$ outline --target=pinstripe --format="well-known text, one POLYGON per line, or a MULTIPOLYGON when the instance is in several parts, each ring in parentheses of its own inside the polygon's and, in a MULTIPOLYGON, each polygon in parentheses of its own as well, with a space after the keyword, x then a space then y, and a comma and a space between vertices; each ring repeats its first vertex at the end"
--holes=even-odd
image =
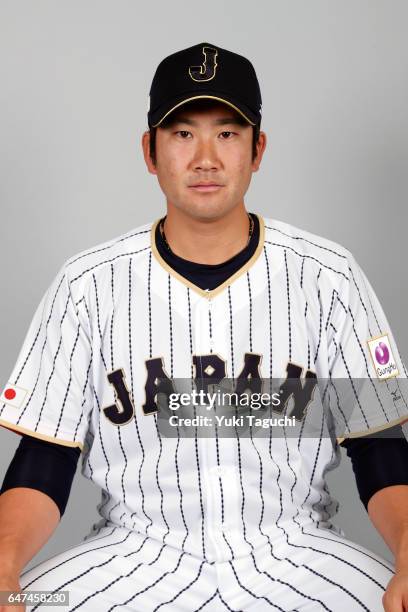
POLYGON ((300 283, 300 287, 303 289, 303 284, 304 270, 305 258, 306 257, 302 256, 301 273, 300 283))
POLYGON ((286 426, 284 425, 282 429, 283 429, 284 439, 285 439, 286 453, 286 458, 287 464, 292 473, 294 477, 294 481, 291 487, 290 491, 292 503, 293 503, 293 490, 296 485, 297 481, 297 477, 296 473, 293 469, 289 459, 289 447, 288 449, 286 430, 286 426))
POLYGON ((170 358, 170 377, 173 378, 173 340, 173 330, 172 321, 171 298, 171 277, 169 273, 168 278, 168 305, 169 327, 169 336, 170 358))
POLYGON ((221 594, 217 588, 217 592, 220 600, 225 607, 225 608, 231 612, 244 612, 240 610, 238 611, 234 611, 225 601, 222 597, 221 594))
POLYGON ((195 612, 199 612, 208 604, 212 601, 213 601, 216 596, 217 598, 218 591, 216 590, 201 606, 194 611, 195 612))
MULTIPOLYGON (((305 259, 306 258, 302 257, 300 287, 302 289, 305 301, 304 317, 306 321, 308 309, 308 303, 305 292, 303 290, 304 266, 305 268, 305 259)), ((309 334, 307 334, 307 368, 310 369, 311 367, 311 349, 310 345, 309 334)), ((302 430, 304 426, 304 421, 302 421, 302 430)))
MULTIPOLYGON (((44 398, 42 402, 37 421, 34 428, 34 431, 37 431, 41 418, 44 407, 46 403, 48 392, 49 386, 53 376, 55 372, 55 367, 56 361, 60 351, 62 343, 62 336, 61 334, 58 346, 53 359, 52 369, 46 384, 44 398)), ((22 414, 19 418, 18 422, 20 421, 22 414)), ((66 312, 65 310, 63 319, 65 316, 66 312)), ((28 405, 28 401, 25 407, 25 409, 28 405)), ((29 402, 32 396, 31 394, 29 402)), ((62 325, 63 320, 60 324, 62 325)))
POLYGON ((184 527, 186 531, 181 547, 184 552, 185 543, 189 535, 189 532, 185 517, 183 506, 183 496, 182 489, 180 483, 180 472, 178 460, 178 455, 180 444, 180 436, 179 427, 177 424, 177 430, 178 436, 175 455, 175 462, 176 474, 177 486, 180 498, 180 511, 184 527))
MULTIPOLYGON (((350 430, 347 417, 345 415, 341 407, 340 400, 337 390, 336 386, 332 381, 332 370, 329 370, 330 382, 331 387, 334 391, 336 395, 336 399, 337 403, 336 407, 338 411, 342 414, 344 421, 345 426, 349 434, 350 430)), ((335 338, 333 338, 333 342, 335 346, 336 350, 336 355, 339 351, 339 348, 335 338)), ((330 326, 335 329, 333 325, 330 322, 330 326)))
POLYGON ((150 245, 141 249, 131 252, 127 252, 119 254, 112 258, 99 263, 84 270, 70 281, 70 287, 79 280, 86 274, 94 270, 99 269, 103 266, 111 263, 121 258, 130 257, 145 251, 150 250, 150 245))
POLYGON ((349 265, 349 270, 350 276, 357 291, 359 298, 360 302, 363 307, 367 317, 368 327, 370 335, 370 337, 374 335, 371 329, 369 321, 371 321, 370 320, 367 308, 363 299, 362 298, 361 294, 360 289, 356 281, 351 267, 349 265))
MULTIPOLYGON (((76 575, 54 589, 50 592, 53 593, 57 592, 63 589, 67 586, 72 584, 85 576, 94 569, 98 569, 107 565, 117 557, 116 553, 106 560, 99 564, 94 565, 90 567, 84 571, 76 575)), ((147 536, 139 548, 138 552, 142 549, 147 539, 147 536)), ((90 596, 86 598, 87 600, 96 595, 98 592, 94 592, 90 596)), ((80 605, 70 608, 70 612, 80 606, 82 604, 78 604, 80 605)), ((33 610, 37 609, 40 604, 38 604, 31 609, 33 610)), ((127 539, 130 534, 129 532, 123 541, 127 539)), ((94 551, 102 548, 101 546, 94 551)), ((75 556, 77 557, 81 556, 82 554, 75 556)), ((136 567, 140 567, 141 563, 136 567)), ((89 552, 94 552, 92 551, 86 551, 89 552)), ((124 555, 127 557, 128 555, 124 555)))
MULTIPOLYGON (((240 508, 242 525, 243 529, 243 537, 245 541, 251 548, 253 551, 254 547, 253 544, 248 540, 247 535, 247 529, 245 521, 244 513, 245 505, 245 490, 243 484, 242 466, 241 449, 240 436, 237 429, 237 425, 235 425, 235 430, 237 445, 238 467, 240 484, 241 500, 241 506, 240 508)), ((235 416, 239 415, 238 414, 238 407, 234 406, 235 416)))
MULTIPOLYGON (((102 451, 107 467, 105 474, 105 486, 107 495, 105 501, 97 507, 100 514, 103 508, 111 502, 112 497, 108 483, 108 477, 110 473, 111 467, 103 440, 100 417, 98 419, 98 435, 102 451)), ((100 307, 98 293, 98 287, 95 275, 92 274, 95 295, 95 299, 97 318, 97 324, 100 343, 100 355, 106 375, 108 370, 102 347, 104 346, 100 318, 100 307)), ((97 401, 99 415, 101 415, 99 398, 95 392, 95 397, 97 401)), ((112 507, 109 514, 109 518, 113 509, 112 507)))
MULTIPOLYGON (((84 415, 84 410, 83 410, 86 400, 86 390, 89 384, 90 387, 90 373, 93 362, 93 347, 90 343, 90 353, 89 360, 86 372, 86 376, 84 384, 82 390, 82 394, 83 400, 81 406, 81 414, 78 420, 75 430, 73 439, 76 440, 77 436, 78 429, 84 415)), ((85 300, 84 302, 84 306, 86 310, 88 318, 89 320, 89 313, 85 300)), ((89 423, 91 419, 92 413, 90 413, 88 421, 88 425, 87 432, 89 432, 89 423)))
POLYGON ((286 281, 287 303, 287 309, 288 331, 288 340, 289 344, 288 347, 288 356, 290 362, 292 358, 292 341, 291 318, 290 295, 290 291, 289 276, 286 250, 284 250, 284 256, 286 276, 286 281))
MULTIPOLYGON (((258 524, 258 528, 260 532, 263 537, 267 537, 269 542, 269 538, 262 530, 262 522, 264 517, 265 507, 265 502, 263 494, 263 466, 261 456, 257 447, 253 439, 252 428, 251 426, 250 431, 250 437, 252 446, 256 453, 258 459, 259 465, 259 494, 261 502, 261 509, 260 516, 258 524)), ((252 409, 250 407, 250 414, 252 413, 252 409)), ((253 545, 252 547, 253 551, 253 545)))
MULTIPOLYGON (((329 537, 329 535, 323 535, 323 531, 321 535, 311 533, 306 531, 304 526, 302 526, 302 533, 307 536, 312 537, 318 538, 324 540, 329 541, 344 547, 355 551, 359 553, 363 556, 376 562, 380 566, 384 568, 393 573, 393 571, 389 565, 389 564, 383 562, 377 558, 373 555, 362 551, 358 548, 350 543, 350 541, 337 539, 329 537)), ((385 591, 385 587, 374 580, 373 580, 376 585, 385 591)), ((325 551, 318 550, 318 552, 325 554, 325 551)), ((317 550, 312 548, 313 552, 317 550)), ((355 566, 351 564, 354 569, 355 566)), ((371 578, 370 576, 367 577, 371 578)))
MULTIPOLYGON (((199 495, 201 518, 201 534, 202 552, 203 558, 206 558, 205 533, 204 506, 203 503, 203 494, 201 482, 200 462, 199 455, 198 446, 197 427, 195 427, 195 460, 196 460, 199 495)), ((188 319, 189 337, 190 355, 194 354, 193 353, 192 330, 191 311, 190 288, 187 286, 187 299, 188 319)), ((193 379, 194 366, 191 363, 191 378, 193 379)), ((194 405, 194 416, 196 416, 196 408, 194 405)))
MULTIPOLYGON (((16 422, 16 424, 19 424, 22 417, 30 404, 32 398, 36 390, 39 378, 41 373, 43 356, 44 352, 47 342, 47 336, 46 334, 41 351, 40 357, 40 361, 34 386, 30 395, 23 409, 16 422)), ((69 301, 69 297, 66 301, 65 308, 62 318, 60 321, 60 327, 61 327, 67 311, 69 301)), ((59 351, 60 345, 62 340, 62 336, 60 336, 60 339, 56 354, 53 360, 53 364, 55 367, 55 361, 59 351)), ((43 409, 45 402, 43 399, 42 408, 43 409)), ((48 387, 46 387, 45 394, 46 399, 46 392, 48 387)), ((38 428, 38 420, 36 426, 38 428)), ((50 377, 48 383, 48 385, 50 381, 50 377)), ((40 415, 41 418, 41 412, 40 415)))
MULTIPOLYGON (((129 341, 128 343, 131 390, 133 400, 135 396, 134 391, 133 356, 132 347, 132 293, 132 259, 129 259, 128 280, 128 335, 129 341)), ((152 518, 146 513, 145 506, 145 497, 144 490, 142 486, 142 472, 145 459, 145 452, 139 429, 138 420, 136 413, 133 421, 134 421, 136 433, 142 457, 139 464, 138 477, 138 483, 141 496, 141 508, 144 515, 150 523, 146 527, 146 534, 153 523, 152 518)), ((151 333, 151 310, 149 306, 149 329, 151 333)), ((130 516, 131 520, 137 512, 134 511, 130 516)), ((149 270, 148 274, 150 275, 150 266, 151 260, 149 256, 149 270)), ((151 334, 149 335, 150 348, 151 346, 151 334)), ((151 356, 151 347, 150 349, 150 358, 151 356)), ((148 287, 151 287, 148 282, 148 287)))
MULTIPOLYGON (((369 425, 359 399, 358 394, 356 389, 347 363, 345 359, 344 354, 341 343, 337 343, 333 337, 333 342, 336 348, 336 355, 339 351, 344 365, 346 369, 348 377, 350 381, 350 384, 354 394, 354 397, 360 409, 360 411, 364 418, 367 429, 369 429, 369 425)), ((330 325, 337 335, 337 331, 334 325, 331 322, 330 325)))
POLYGON ((147 234, 151 233, 149 228, 145 230, 135 232, 120 238, 116 240, 104 247, 89 251, 76 257, 72 259, 67 262, 67 267, 69 267, 76 263, 80 260, 86 257, 91 257, 91 256, 106 250, 112 249, 118 244, 125 241, 140 235, 147 234))
MULTIPOLYGON (((163 543, 170 532, 170 527, 166 519, 164 512, 164 497, 163 490, 160 484, 159 473, 159 466, 162 455, 163 449, 163 445, 160 432, 158 427, 157 420, 157 414, 153 414, 154 422, 156 430, 158 442, 159 442, 159 451, 156 463, 155 471, 157 488, 158 488, 160 496, 160 509, 162 518, 167 530, 163 537, 163 543)), ((149 265, 149 280, 148 278, 149 303, 151 303, 151 268, 149 265)), ((153 345, 152 330, 152 326, 149 327, 150 339, 149 343, 152 348, 153 345)))
POLYGON ((72 378, 72 366, 73 358, 75 351, 78 342, 80 329, 80 325, 78 323, 77 331, 72 350, 70 355, 69 366, 68 381, 64 397, 59 415, 58 421, 55 433, 55 436, 57 436, 62 417, 69 391, 71 386, 72 378))
POLYGON ((338 295, 335 289, 333 289, 332 293, 330 306, 326 321, 325 326, 325 330, 327 331, 332 314, 334 303, 334 301, 336 294, 338 295))
MULTIPOLYGON (((110 612, 121 605, 125 605, 136 598, 138 596, 146 592, 150 589, 154 587, 167 576, 176 572, 180 565, 182 559, 185 554, 186 553, 182 552, 179 557, 178 561, 175 568, 173 570, 164 572, 162 576, 150 585, 139 591, 126 600, 120 604, 116 604, 109 608, 109 612, 110 612)), ((130 573, 126 574, 126 578, 133 574, 135 570, 132 570, 130 573)), ((140 563, 137 568, 140 567, 140 563)))
POLYGON ((368 612, 370 612, 369 608, 366 607, 361 601, 361 600, 352 593, 346 588, 343 586, 338 584, 332 580, 309 567, 305 566, 309 571, 315 575, 319 576, 321 578, 325 581, 330 583, 340 588, 342 592, 343 592, 348 595, 355 601, 360 604, 362 608, 368 612))
MULTIPOLYGON (((24 370, 36 344, 42 327, 42 321, 39 326, 33 342, 29 350, 22 366, 14 382, 15 386, 18 382, 20 377, 24 370)), ((45 325, 45 333, 47 336, 47 329, 51 319, 54 308, 55 301, 63 281, 65 277, 62 276, 54 295, 51 306, 47 321, 45 325)))
POLYGON ((369 428, 368 419, 367 421, 366 415, 363 409, 354 384, 347 362, 344 355, 343 348, 341 343, 338 344, 343 363, 346 369, 355 397, 355 398, 360 409, 362 415, 363 415, 366 426, 369 428))
POLYGON ((249 312, 249 342, 250 352, 254 351, 253 350, 252 337, 252 302, 251 287, 249 271, 248 270, 246 274, 247 278, 248 290, 249 312))
POLYGON ((97 326, 99 335, 100 345, 100 354, 104 367, 106 373, 108 370, 103 352, 102 348, 103 346, 103 337, 101 327, 99 302, 97 284, 95 274, 92 274, 95 293, 95 298, 97 318, 97 326))
POLYGON ((277 243, 266 240, 265 239, 265 243, 274 246, 283 248, 285 250, 289 250, 295 254, 300 257, 309 259, 316 262, 323 268, 328 269, 337 274, 344 277, 348 281, 348 277, 343 272, 332 267, 327 264, 324 264, 322 261, 315 257, 310 255, 300 253, 291 247, 290 246, 277 243))
MULTIPOLYGON (((190 356, 194 355, 193 354, 192 330, 191 311, 190 291, 190 287, 186 287, 187 305, 188 319, 189 341, 190 356)), ((193 379, 194 373, 194 367, 192 361, 190 366, 191 370, 191 379, 193 379)))
MULTIPOLYGON (((122 471, 121 478, 121 486, 123 503, 126 504, 126 491, 124 485, 124 479, 125 475, 128 465, 127 455, 123 446, 121 435, 121 430, 120 426, 117 426, 118 436, 119 440, 119 444, 121 449, 125 464, 122 471)), ((113 510, 116 506, 120 504, 120 500, 112 509, 110 513, 110 516, 113 510)))
MULTIPOLYGON (((322 437, 324 425, 324 414, 322 411, 321 418, 321 426, 319 434, 319 439, 316 450, 313 467, 310 476, 308 484, 308 492, 306 496, 301 504, 301 508, 303 508, 311 493, 311 489, 313 484, 314 479, 319 456, 321 448, 322 437)), ((319 500, 313 503, 312 508, 321 503, 322 499, 322 495, 319 491, 319 500)), ((293 518, 293 521, 300 525, 296 520, 296 518, 299 514, 299 508, 293 518)), ((310 511, 309 515, 311 518, 312 514, 310 511)), ((318 526, 320 521, 317 521, 318 526)))
MULTIPOLYGON (((98 508, 99 513, 101 510, 108 501, 110 501, 110 491, 108 483, 108 478, 110 471, 110 465, 103 441, 102 437, 100 419, 98 422, 98 429, 99 439, 104 457, 107 465, 107 469, 105 473, 105 483, 106 491, 108 495, 106 502, 99 507, 98 508)), ((99 400, 98 403, 99 405, 99 400)))
MULTIPOLYGON (((180 512, 186 533, 183 539, 181 548, 184 551, 185 542, 189 534, 188 527, 186 522, 185 517, 183 506, 183 495, 182 490, 180 484, 180 473, 178 460, 178 456, 180 444, 180 434, 179 427, 177 424, 177 442, 175 454, 175 464, 177 487, 179 493, 180 499, 180 512)), ((168 274, 168 280, 169 310, 170 347, 171 355, 171 378, 173 378, 173 342, 172 319, 172 310, 171 287, 171 278, 168 274)))
MULTIPOLYGON (((93 554, 99 550, 104 550, 112 546, 115 546, 123 543, 131 536, 131 532, 128 532, 125 537, 117 541, 105 544, 101 546, 93 547, 79 553, 71 556, 67 559, 50 568, 41 574, 37 576, 31 581, 25 584, 25 588, 29 587, 44 576, 57 569, 74 560, 89 554, 93 554)), ((96 541, 100 541, 110 537, 114 535, 117 530, 117 527, 114 527, 111 533, 107 534, 96 540, 96 541)), ((79 547, 83 546, 84 542, 83 542, 69 550, 74 550, 79 547)), ((22 577, 33 570, 28 570, 22 573, 21 576, 22 577)))
MULTIPOLYGON (((75 577, 71 578, 64 583, 60 585, 55 589, 50 592, 54 593, 65 588, 65 587, 82 578, 88 574, 94 569, 98 569, 107 565, 117 556, 115 554, 106 560, 98 564, 93 565, 84 571, 76 575, 75 577)), ((32 610, 36 610, 40 604, 36 604, 32 610)), ((70 609, 73 610, 79 606, 76 606, 70 609)))
POLYGON ((213 352, 212 343, 213 338, 212 333, 212 323, 211 308, 208 309, 208 314, 209 322, 208 320, 209 328, 210 347, 210 353, 212 353, 213 352))
MULTIPOLYGON (((94 482, 93 475, 93 471, 90 459, 90 454, 88 451, 86 458, 86 464, 90 472, 89 479, 94 482)), ((91 343, 90 359, 89 364, 87 370, 87 382, 89 379, 89 374, 91 366, 93 362, 93 347, 91 343)), ((85 301, 84 304, 88 319, 90 327, 91 327, 91 323, 89 310, 85 301)), ((93 399, 98 399, 94 388, 89 381, 89 385, 92 391, 93 399)), ((83 394, 84 398, 83 405, 85 400, 85 395, 86 385, 83 389, 83 394)), ((88 426, 87 435, 90 433, 90 429, 88 426)), ((92 411, 89 417, 91 421, 92 415, 92 411)))
POLYGON ((306 423, 306 419, 302 419, 301 425, 300 427, 298 440, 298 444, 297 445, 299 451, 300 449, 300 444, 302 440, 303 433, 306 423))
POLYGON ((275 608, 282 611, 283 612, 285 612, 285 610, 279 606, 272 603, 274 602, 270 601, 266 596, 259 596, 254 593, 249 589, 243 585, 239 578, 231 561, 228 562, 231 567, 236 580, 240 587, 247 593, 257 600, 264 600, 268 603, 270 607, 275 608))
POLYGON ((148 280, 147 284, 148 290, 148 302, 149 322, 149 358, 152 358, 152 318, 151 295, 151 270, 152 258, 152 254, 150 251, 149 255, 148 266, 148 280))
POLYGON ((160 433, 158 428, 157 421, 157 416, 153 415, 155 422, 156 429, 160 447, 159 452, 157 459, 155 471, 157 488, 158 488, 160 495, 160 508, 162 519, 166 526, 167 530, 163 537, 163 542, 165 542, 166 537, 170 532, 170 527, 166 519, 164 512, 164 497, 163 490, 160 484, 159 471, 159 466, 162 455, 163 450, 163 446, 160 433))
POLYGON ((346 256, 332 249, 325 247, 307 239, 303 237, 290 235, 277 228, 269 226, 265 224, 265 229, 267 229, 278 232, 286 237, 288 237, 294 240, 302 241, 303 242, 317 247, 328 252, 332 253, 341 258, 346 259, 346 256))
POLYGON ((111 369, 113 372, 114 368, 113 341, 113 330, 115 314, 115 310, 114 287, 114 268, 112 263, 111 266, 111 286, 112 308, 111 320, 110 331, 110 341, 111 363, 111 369))
POLYGON ((311 601, 319 603, 323 608, 329 612, 332 610, 324 604, 322 600, 311 597, 298 589, 293 585, 279 578, 275 578, 268 572, 264 570, 259 569, 256 563, 255 557, 253 553, 251 553, 251 557, 255 568, 258 574, 262 574, 268 577, 273 583, 277 582, 288 587, 289 589, 294 591, 303 597, 311 601))
POLYGON ((273 365, 273 361, 272 354, 273 356, 272 343, 272 309, 271 288, 271 284, 268 255, 265 246, 263 250, 265 261, 267 276, 268 298, 268 307, 269 341, 269 360, 270 364, 269 373, 270 379, 272 379, 273 365))
MULTIPOLYGON (((222 525, 224 526, 225 515, 224 502, 224 492, 221 477, 219 474, 218 478, 219 488, 220 492, 221 520, 222 525)), ((216 457, 217 467, 220 468, 219 442, 218 431, 218 426, 215 421, 215 431, 216 453, 216 457)), ((224 528, 223 526, 222 532, 222 536, 230 551, 233 559, 234 557, 234 552, 227 538, 226 537, 224 528)), ((217 407, 214 407, 215 412, 217 407)))
POLYGON ((231 293, 231 289, 229 285, 228 287, 228 293, 229 309, 230 331, 230 344, 231 366, 231 376, 234 381, 235 374, 234 365, 234 355, 233 332, 233 319, 232 308, 231 293))
POLYGON ((317 296, 319 304, 319 330, 317 346, 314 358, 315 363, 317 360, 318 355, 321 342, 322 330, 322 326, 323 312, 321 298, 321 292, 319 284, 319 280, 322 269, 320 267, 317 277, 316 285, 317 283, 318 296, 317 296))
POLYGON ((159 608, 163 606, 174 602, 176 598, 180 596, 183 592, 190 588, 198 579, 200 576, 204 563, 203 561, 200 565, 198 574, 196 578, 192 581, 183 589, 177 593, 175 597, 174 597, 170 600, 164 602, 155 608, 153 612, 156 612, 159 608))

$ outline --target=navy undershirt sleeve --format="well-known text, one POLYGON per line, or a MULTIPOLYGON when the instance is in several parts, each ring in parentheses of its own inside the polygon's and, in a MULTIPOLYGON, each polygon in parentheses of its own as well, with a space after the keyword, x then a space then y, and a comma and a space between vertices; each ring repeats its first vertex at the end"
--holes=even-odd
POLYGON ((347 454, 351 460, 360 499, 367 511, 369 499, 380 489, 393 485, 408 485, 408 442, 399 424, 377 433, 357 438, 346 439, 340 444, 347 449, 347 454))
POLYGON ((70 447, 32 437, 28 435, 23 435, 18 447, 6 473, 0 493, 12 488, 19 487, 33 488, 43 492, 53 499, 59 509, 61 517, 64 513, 68 500, 80 453, 80 449, 76 447, 70 447))

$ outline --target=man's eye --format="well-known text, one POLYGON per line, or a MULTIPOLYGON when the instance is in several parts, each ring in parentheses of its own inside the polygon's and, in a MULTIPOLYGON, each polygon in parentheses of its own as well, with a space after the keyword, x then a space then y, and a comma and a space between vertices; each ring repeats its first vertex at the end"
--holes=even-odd
POLYGON ((222 138, 223 139, 227 139, 231 138, 231 137, 234 133, 230 131, 224 131, 220 134, 222 138))
POLYGON ((179 134, 182 139, 185 139, 189 137, 190 136, 190 132, 185 130, 180 130, 176 133, 179 134))

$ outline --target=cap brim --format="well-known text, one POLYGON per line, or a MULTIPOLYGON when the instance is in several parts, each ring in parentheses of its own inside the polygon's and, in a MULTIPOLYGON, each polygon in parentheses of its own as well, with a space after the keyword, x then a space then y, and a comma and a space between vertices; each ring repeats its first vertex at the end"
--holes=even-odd
POLYGON ((201 93, 203 94, 184 97, 166 105, 152 113, 150 118, 151 127, 158 127, 170 114, 183 105, 189 102, 200 99, 211 99, 225 104, 234 109, 238 113, 251 125, 256 125, 259 121, 255 114, 244 105, 233 100, 222 97, 222 95, 216 96, 213 94, 209 94, 201 93))

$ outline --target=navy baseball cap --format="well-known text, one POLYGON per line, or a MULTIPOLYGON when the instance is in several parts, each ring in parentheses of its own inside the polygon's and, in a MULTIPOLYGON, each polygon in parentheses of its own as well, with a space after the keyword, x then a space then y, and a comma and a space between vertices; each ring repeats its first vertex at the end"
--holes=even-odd
POLYGON ((161 61, 154 75, 150 91, 148 118, 148 127, 157 127, 171 113, 185 103, 200 99, 212 99, 226 104, 234 109, 252 125, 260 124, 262 99, 258 80, 253 66, 248 59, 240 55, 208 43, 201 43, 170 55, 161 61))

